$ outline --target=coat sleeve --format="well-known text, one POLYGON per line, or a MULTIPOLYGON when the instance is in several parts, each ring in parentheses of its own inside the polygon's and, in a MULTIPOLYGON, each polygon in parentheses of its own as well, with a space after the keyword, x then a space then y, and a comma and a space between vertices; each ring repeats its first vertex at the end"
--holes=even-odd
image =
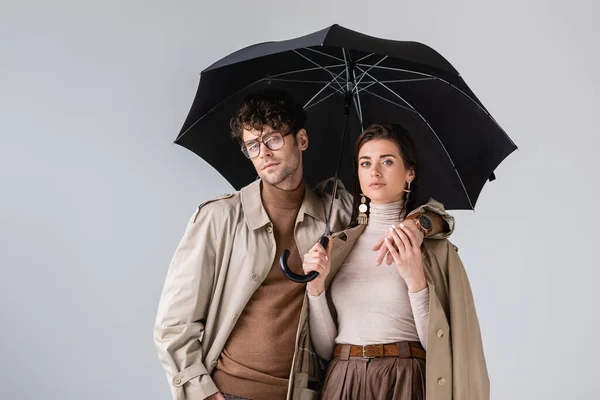
POLYGON ((443 204, 431 198, 428 202, 418 207, 411 212, 408 216, 409 217, 415 214, 425 213, 430 217, 432 217, 432 214, 436 214, 444 220, 447 226, 448 230, 444 232, 439 232, 427 237, 429 239, 446 239, 451 236, 454 231, 455 225, 455 220, 453 216, 446 212, 443 204))
POLYGON ((467 400, 488 400, 490 395, 490 385, 484 353, 480 328, 470 284, 463 264, 458 254, 456 247, 447 241, 447 257, 449 292, 450 324, 451 334, 453 378, 453 398, 467 400))
MULTIPOLYGON (((331 216, 330 217, 331 227, 330 227, 333 232, 340 231, 347 228, 350 224, 351 220, 353 203, 353 197, 351 193, 346 190, 342 181, 338 179, 338 186, 336 192, 335 206, 333 207, 331 216)), ((316 195, 320 198, 328 214, 331 201, 332 194, 329 189, 333 189, 334 177, 326 179, 318 183, 313 190, 316 195)))
POLYGON ((177 248, 170 264, 160 300, 154 330, 154 341, 160 361, 167 375, 174 400, 202 400, 218 391, 203 362, 202 340, 205 320, 212 292, 216 268, 216 248, 217 228, 214 216, 200 206, 193 215, 177 248))

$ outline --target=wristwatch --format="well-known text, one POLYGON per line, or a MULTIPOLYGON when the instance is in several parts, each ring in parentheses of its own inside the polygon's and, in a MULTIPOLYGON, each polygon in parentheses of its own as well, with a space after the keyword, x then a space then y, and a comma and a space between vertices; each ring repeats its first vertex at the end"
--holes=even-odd
POLYGON ((415 220, 415 222, 418 228, 423 232, 424 236, 428 236, 426 235, 431 231, 433 227, 433 224, 430 218, 423 214, 420 214, 415 220))

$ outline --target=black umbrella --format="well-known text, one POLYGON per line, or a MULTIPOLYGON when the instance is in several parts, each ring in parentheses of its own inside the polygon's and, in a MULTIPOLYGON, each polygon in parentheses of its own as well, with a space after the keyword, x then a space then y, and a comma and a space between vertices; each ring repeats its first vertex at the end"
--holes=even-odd
MULTIPOLYGON (((256 176, 239 147, 230 137, 229 122, 247 95, 263 90, 284 90, 304 106, 308 116, 306 127, 310 137, 310 147, 305 153, 304 181, 312 185, 331 176, 331 170, 348 186, 352 184, 352 144, 365 127, 373 123, 396 123, 406 127, 415 143, 420 157, 420 185, 417 203, 433 198, 440 201, 449 209, 473 209, 485 182, 494 178, 493 171, 516 147, 448 61, 428 46, 414 42, 394 41, 370 37, 334 24, 326 29, 291 40, 257 44, 234 52, 202 71, 198 90, 189 114, 175 142, 193 151, 215 167, 237 190, 255 180, 256 176), (335 151, 339 151, 339 158, 326 157, 335 151)), ((282 271, 293 280, 305 283, 315 278, 317 273, 301 276, 290 271, 285 262, 287 249, 282 256, 282 271)), ((325 236, 331 232, 327 221, 325 236)))

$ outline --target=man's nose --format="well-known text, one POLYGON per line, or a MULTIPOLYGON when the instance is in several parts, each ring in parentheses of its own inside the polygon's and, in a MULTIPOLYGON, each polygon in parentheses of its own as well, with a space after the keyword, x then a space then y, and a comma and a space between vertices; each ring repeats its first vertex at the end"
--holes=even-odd
POLYGON ((272 150, 271 150, 262 142, 259 143, 260 147, 259 150, 259 154, 261 158, 268 157, 272 156, 272 150))

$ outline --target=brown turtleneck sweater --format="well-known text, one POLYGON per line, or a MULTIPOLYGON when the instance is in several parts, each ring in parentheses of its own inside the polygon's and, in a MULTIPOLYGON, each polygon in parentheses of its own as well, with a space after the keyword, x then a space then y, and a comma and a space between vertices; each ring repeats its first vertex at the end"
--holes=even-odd
POLYGON ((263 182, 261 192, 263 205, 272 222, 277 250, 271 269, 265 280, 252 296, 231 333, 212 376, 214 381, 221 392, 255 400, 277 400, 286 398, 288 381, 294 354, 297 329, 305 292, 305 285, 300 285, 285 278, 279 267, 279 256, 286 248, 291 251, 287 264, 294 272, 302 274, 302 262, 295 242, 293 233, 297 215, 304 197, 305 187, 303 183, 294 191, 283 191, 263 182))

